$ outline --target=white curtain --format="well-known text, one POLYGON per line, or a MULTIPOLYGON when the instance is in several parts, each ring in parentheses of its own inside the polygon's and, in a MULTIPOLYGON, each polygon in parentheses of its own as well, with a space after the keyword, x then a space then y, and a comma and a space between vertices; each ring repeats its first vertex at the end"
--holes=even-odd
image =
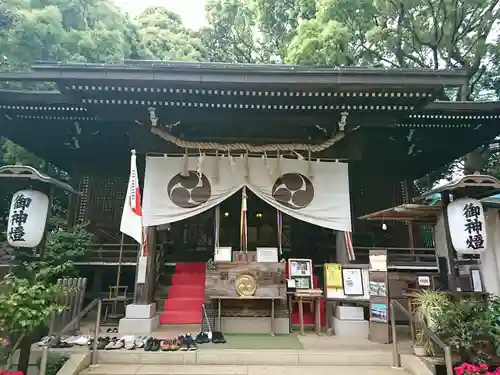
POLYGON ((189 177, 180 177, 184 167, 184 159, 177 157, 147 157, 143 199, 143 226, 154 226, 179 221, 199 214, 219 204, 245 186, 267 203, 279 210, 297 219, 330 229, 344 231, 351 231, 350 206, 348 176, 348 165, 343 163, 325 162, 313 162, 311 166, 305 161, 286 159, 276 160, 267 160, 260 158, 252 158, 204 157, 201 167, 198 157, 188 157, 189 177), (218 179, 215 175, 214 171, 218 171, 218 179))
MULTIPOLYGON (((348 165, 344 163, 327 162, 313 163, 311 176, 307 176, 308 172, 308 162, 294 159, 280 159, 280 167, 281 177, 273 173, 269 172, 263 159, 255 158, 249 160, 250 171, 247 185, 249 189, 261 199, 270 205, 286 214, 299 220, 323 227, 343 231, 351 231, 350 207, 348 173, 348 165)), ((276 160, 271 160, 267 163, 276 164, 276 160)))

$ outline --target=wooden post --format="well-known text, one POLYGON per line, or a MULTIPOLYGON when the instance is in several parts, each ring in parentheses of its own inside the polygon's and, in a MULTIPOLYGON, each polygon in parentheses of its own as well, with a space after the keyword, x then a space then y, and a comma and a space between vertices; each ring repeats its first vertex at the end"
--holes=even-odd
POLYGON ((384 344, 389 344, 394 338, 391 337, 390 321, 389 316, 390 311, 389 287, 389 283, 387 271, 387 250, 370 250, 369 253, 370 266, 369 273, 369 282, 375 282, 382 285, 385 284, 385 293, 379 293, 379 295, 370 295, 370 315, 369 338, 370 341, 384 344))
POLYGON ((447 208, 450 202, 450 193, 445 191, 441 193, 442 213, 444 221, 446 245, 447 250, 448 276, 448 284, 450 292, 457 292, 457 273, 455 261, 455 251, 452 243, 449 225, 449 221, 447 208))
POLYGON ((146 278, 144 283, 138 283, 138 278, 139 262, 142 255, 142 248, 139 249, 137 257, 137 261, 136 278, 134 298, 134 304, 141 305, 146 305, 152 303, 151 298, 151 290, 155 288, 154 282, 155 278, 156 245, 156 227, 148 227, 147 231, 148 237, 148 254, 146 262, 146 278))

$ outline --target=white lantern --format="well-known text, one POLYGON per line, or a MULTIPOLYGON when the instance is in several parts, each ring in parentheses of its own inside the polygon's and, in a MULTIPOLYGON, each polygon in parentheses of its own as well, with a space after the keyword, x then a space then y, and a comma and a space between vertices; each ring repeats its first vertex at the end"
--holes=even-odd
POLYGON ((43 236, 47 219, 47 215, 49 207, 49 199, 47 195, 39 191, 31 190, 22 190, 15 193, 12 199, 10 208, 7 231, 8 243, 14 247, 23 247, 30 248, 38 246, 43 236))
POLYGON ((449 227, 452 243, 457 253, 466 254, 477 254, 483 252, 487 246, 487 235, 486 231, 484 210, 481 202, 475 199, 469 198, 461 198, 450 203, 447 208, 449 227))

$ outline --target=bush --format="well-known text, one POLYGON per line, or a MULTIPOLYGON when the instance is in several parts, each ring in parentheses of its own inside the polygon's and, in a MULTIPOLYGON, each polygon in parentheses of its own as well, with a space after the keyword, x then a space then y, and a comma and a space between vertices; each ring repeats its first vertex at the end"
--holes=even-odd
MULTIPOLYGON (((71 356, 67 353, 61 352, 49 352, 48 355, 47 362, 46 375, 56 375, 58 372, 63 366, 69 358, 71 356)), ((40 365, 40 362, 37 364, 40 365)))
POLYGON ((491 329, 493 325, 493 317, 487 303, 483 300, 472 298, 465 298, 456 300, 446 300, 441 308, 433 312, 431 316, 435 324, 434 331, 445 343, 451 347, 452 351, 460 356, 461 361, 481 361, 485 360, 489 357, 485 351, 491 339, 491 329))

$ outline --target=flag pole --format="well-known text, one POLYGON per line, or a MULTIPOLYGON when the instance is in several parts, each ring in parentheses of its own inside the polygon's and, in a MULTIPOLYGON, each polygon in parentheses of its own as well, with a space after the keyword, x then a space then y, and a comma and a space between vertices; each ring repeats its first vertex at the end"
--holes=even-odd
POLYGON ((219 247, 220 241, 220 205, 215 206, 215 211, 214 238, 215 236, 214 241, 215 252, 217 252, 219 247))
POLYGON ((121 274, 122 260, 123 251, 124 243, 124 235, 122 232, 121 237, 119 253, 118 266, 117 270, 116 287, 119 287, 120 283, 121 274))
POLYGON ((246 186, 243 186, 242 191, 241 217, 240 218, 240 252, 245 251, 246 254, 247 252, 247 201, 246 186))

